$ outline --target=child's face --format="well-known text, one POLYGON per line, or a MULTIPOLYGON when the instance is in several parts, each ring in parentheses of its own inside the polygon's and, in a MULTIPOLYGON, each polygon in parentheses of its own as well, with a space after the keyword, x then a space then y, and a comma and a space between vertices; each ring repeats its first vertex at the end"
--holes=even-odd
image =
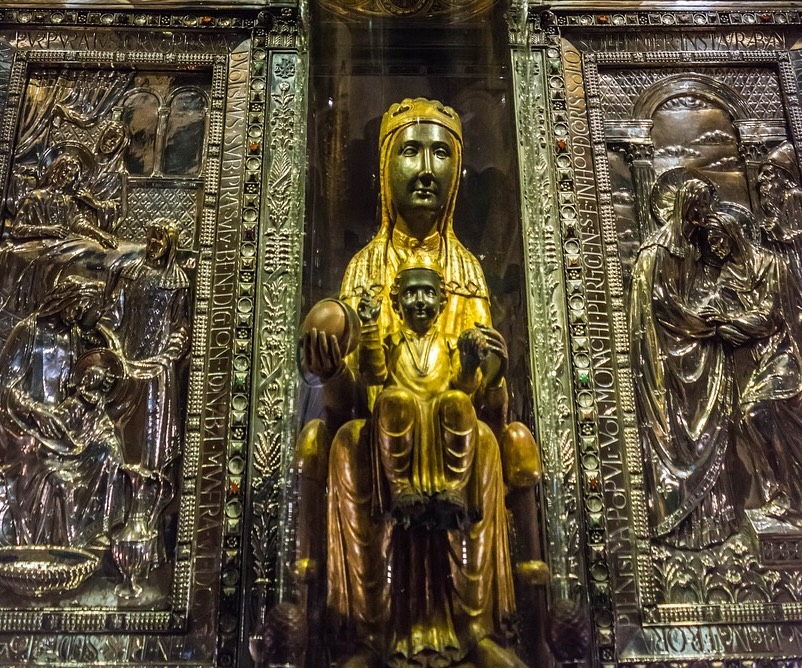
POLYGON ((404 324, 418 334, 422 334, 428 331, 441 311, 441 302, 440 279, 436 272, 429 269, 417 268, 403 271, 399 276, 398 305, 404 324))

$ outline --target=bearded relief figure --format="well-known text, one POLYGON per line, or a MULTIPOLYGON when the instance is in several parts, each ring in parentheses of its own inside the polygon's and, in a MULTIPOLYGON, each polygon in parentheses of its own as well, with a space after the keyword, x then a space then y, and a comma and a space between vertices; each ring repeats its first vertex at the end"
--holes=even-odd
MULTIPOLYGON (((130 377, 126 407, 119 417, 127 465, 136 491, 129 514, 146 522, 150 531, 163 534, 159 529, 163 511, 175 494, 175 463, 181 452, 182 437, 180 420, 179 375, 178 365, 187 353, 189 346, 189 278, 177 262, 178 229, 169 219, 157 219, 147 226, 144 257, 123 267, 112 288, 110 324, 118 334, 130 377)), ((160 545, 156 561, 164 560, 164 546, 160 545)))
POLYGON ((86 198, 85 185, 95 168, 94 160, 82 147, 66 146, 57 155, 44 173, 41 184, 21 200, 10 234, 13 239, 65 239, 69 237, 78 237, 93 241, 107 248, 115 248, 118 242, 98 225, 96 204, 86 198))
POLYGON ((802 286, 802 190, 796 151, 790 142, 784 142, 771 151, 759 169, 758 176, 758 190, 763 217, 760 223, 764 245, 779 254, 787 262, 794 280, 802 286))
POLYGON ((301 519, 295 575, 308 584, 309 606, 320 600, 320 611, 310 610, 310 618, 322 618, 325 638, 334 659, 342 666, 474 665, 498 668, 524 665, 511 648, 505 646, 515 601, 504 486, 531 488, 539 478, 539 459, 532 435, 522 423, 507 423, 507 347, 490 319, 490 296, 479 261, 459 242, 452 225, 462 159, 462 125, 453 109, 421 97, 392 105, 383 117, 380 138, 381 226, 375 237, 353 257, 344 274, 338 307, 331 299, 314 307, 305 321, 300 354, 304 376, 322 387, 327 418, 307 423, 298 440, 301 519))

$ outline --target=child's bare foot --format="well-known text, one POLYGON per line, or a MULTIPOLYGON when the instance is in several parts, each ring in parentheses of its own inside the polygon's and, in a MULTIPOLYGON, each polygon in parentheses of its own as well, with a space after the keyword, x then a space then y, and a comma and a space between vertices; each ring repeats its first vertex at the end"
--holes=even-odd
POLYGON ((427 497, 417 490, 411 487, 403 487, 394 497, 393 502, 392 514, 397 524, 407 527, 414 523, 424 513, 428 501, 427 497))
POLYGON ((453 489, 447 489, 437 494, 433 499, 432 504, 434 508, 438 519, 437 523, 439 527, 447 529, 466 528, 469 523, 467 510, 463 492, 453 489))

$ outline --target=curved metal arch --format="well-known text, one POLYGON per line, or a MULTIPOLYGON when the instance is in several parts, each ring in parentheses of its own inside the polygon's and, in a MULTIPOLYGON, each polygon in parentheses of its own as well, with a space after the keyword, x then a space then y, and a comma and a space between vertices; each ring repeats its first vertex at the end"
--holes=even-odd
POLYGON ((158 103, 159 108, 164 107, 164 101, 158 93, 150 89, 143 87, 138 87, 127 90, 123 95, 120 101, 123 107, 135 94, 147 94, 153 96, 158 103))
POLYGON ((641 94, 633 106, 633 118, 642 119, 651 119, 659 106, 672 99, 683 96, 695 96, 714 103, 728 111, 734 121, 754 117, 745 100, 734 90, 710 76, 694 73, 670 75, 653 85, 641 94))
POLYGON ((206 91, 196 86, 181 86, 171 91, 170 92, 164 102, 166 106, 171 107, 174 100, 181 94, 192 92, 198 94, 203 101, 206 107, 206 111, 208 111, 208 107, 209 97, 206 91))

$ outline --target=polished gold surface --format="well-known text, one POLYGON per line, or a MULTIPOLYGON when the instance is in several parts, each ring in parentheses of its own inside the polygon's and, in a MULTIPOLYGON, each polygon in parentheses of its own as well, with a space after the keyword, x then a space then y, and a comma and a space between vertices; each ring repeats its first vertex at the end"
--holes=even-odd
POLYGON ((337 346, 343 355, 347 355, 354 351, 359 342, 360 331, 358 318, 351 307, 336 299, 326 299, 319 302, 308 312, 301 326, 301 330, 304 335, 308 335, 305 340, 311 345, 313 340, 319 337, 329 342, 336 341, 337 346))
MULTIPOLYGON (((353 257, 346 270, 340 298, 355 308, 363 323, 358 353, 343 360, 331 339, 324 347, 305 334, 302 347, 305 370, 325 381, 331 445, 321 438, 324 422, 309 422, 300 438, 298 453, 302 478, 298 578, 309 580, 310 566, 325 555, 327 595, 325 615, 328 632, 342 639, 332 649, 348 665, 399 665, 456 665, 468 659, 478 666, 523 666, 513 651, 496 644, 515 607, 499 437, 518 442, 527 429, 505 425, 507 345, 490 323, 488 291, 479 262, 458 240, 453 230, 453 215, 462 158, 461 124, 454 111, 433 100, 411 99, 392 106, 383 119, 380 138, 381 226, 374 238, 353 257), (317 469, 328 449, 326 548, 314 534, 323 523, 320 507, 321 481, 303 475, 317 469), (349 404, 350 396, 363 396, 357 404, 349 404)), ((513 468, 533 464, 521 457, 513 468)))
MULTIPOLYGON (((458 181, 462 162, 462 141, 456 132, 461 126, 441 110, 448 108, 437 102, 405 100, 398 106, 409 111, 395 116, 396 106, 391 107, 382 123, 385 132, 380 135, 381 205, 381 227, 371 241, 352 258, 344 275, 341 288, 341 299, 355 308, 366 289, 375 298, 382 298, 378 324, 381 332, 389 332, 396 326, 388 291, 399 267, 412 253, 429 257, 442 267, 446 288, 447 304, 438 321, 438 330, 458 334, 476 323, 490 324, 489 295, 482 270, 477 260, 458 239, 452 228, 458 181), (452 155, 438 162, 443 173, 437 182, 436 209, 426 200, 417 208, 410 182, 399 184, 397 190, 404 193, 404 201, 396 201, 393 196, 394 174, 403 181, 401 169, 407 162, 403 154, 404 132, 425 133, 426 152, 432 153, 434 144, 446 144, 452 155), (406 204, 413 211, 408 220, 399 212, 406 204)), ((427 157, 419 150, 417 157, 419 171, 425 168, 419 161, 427 157)), ((409 175, 414 179, 415 169, 414 164, 409 175)), ((435 178, 433 174, 426 177, 428 183, 435 178)))
POLYGON ((550 570, 545 562, 537 560, 519 562, 516 566, 516 571, 521 578, 529 584, 544 585, 548 584, 551 578, 550 570))
POLYGON ((0 260, 0 666, 249 666, 246 637, 262 664, 301 667, 442 664, 465 668, 547 664, 788 668, 802 652, 802 334, 799 329, 802 264, 802 182, 799 167, 802 18, 792 2, 645 2, 394 0, 287 2, 152 0, 15 0, 0 9, 0 174, 3 230, 0 260), (304 325, 303 383, 321 410, 296 395, 298 305, 336 296, 304 325), (441 312, 405 313, 401 294, 424 288, 446 297, 441 312), (428 162, 432 182, 409 191, 417 161, 428 162), (444 275, 403 274, 410 261, 444 275), (376 132, 384 138, 382 164, 373 160, 376 132), (476 625, 464 611, 478 600, 476 625), (364 326, 355 314, 369 301, 364 326))
POLYGON ((449 340, 435 329, 435 323, 445 305, 444 283, 441 272, 429 261, 414 262, 414 257, 401 267, 391 288, 393 306, 401 321, 401 327, 382 341, 378 337, 377 320, 380 306, 367 296, 360 303, 363 332, 359 363, 360 375, 370 385, 383 386, 374 404, 375 435, 383 473, 388 485, 389 499, 379 498, 379 511, 392 513, 398 524, 453 528, 468 526, 470 517, 477 517, 481 512, 474 497, 467 488, 475 456, 478 434, 475 414, 469 396, 478 389, 481 379, 480 362, 488 353, 482 332, 475 328, 449 340))

